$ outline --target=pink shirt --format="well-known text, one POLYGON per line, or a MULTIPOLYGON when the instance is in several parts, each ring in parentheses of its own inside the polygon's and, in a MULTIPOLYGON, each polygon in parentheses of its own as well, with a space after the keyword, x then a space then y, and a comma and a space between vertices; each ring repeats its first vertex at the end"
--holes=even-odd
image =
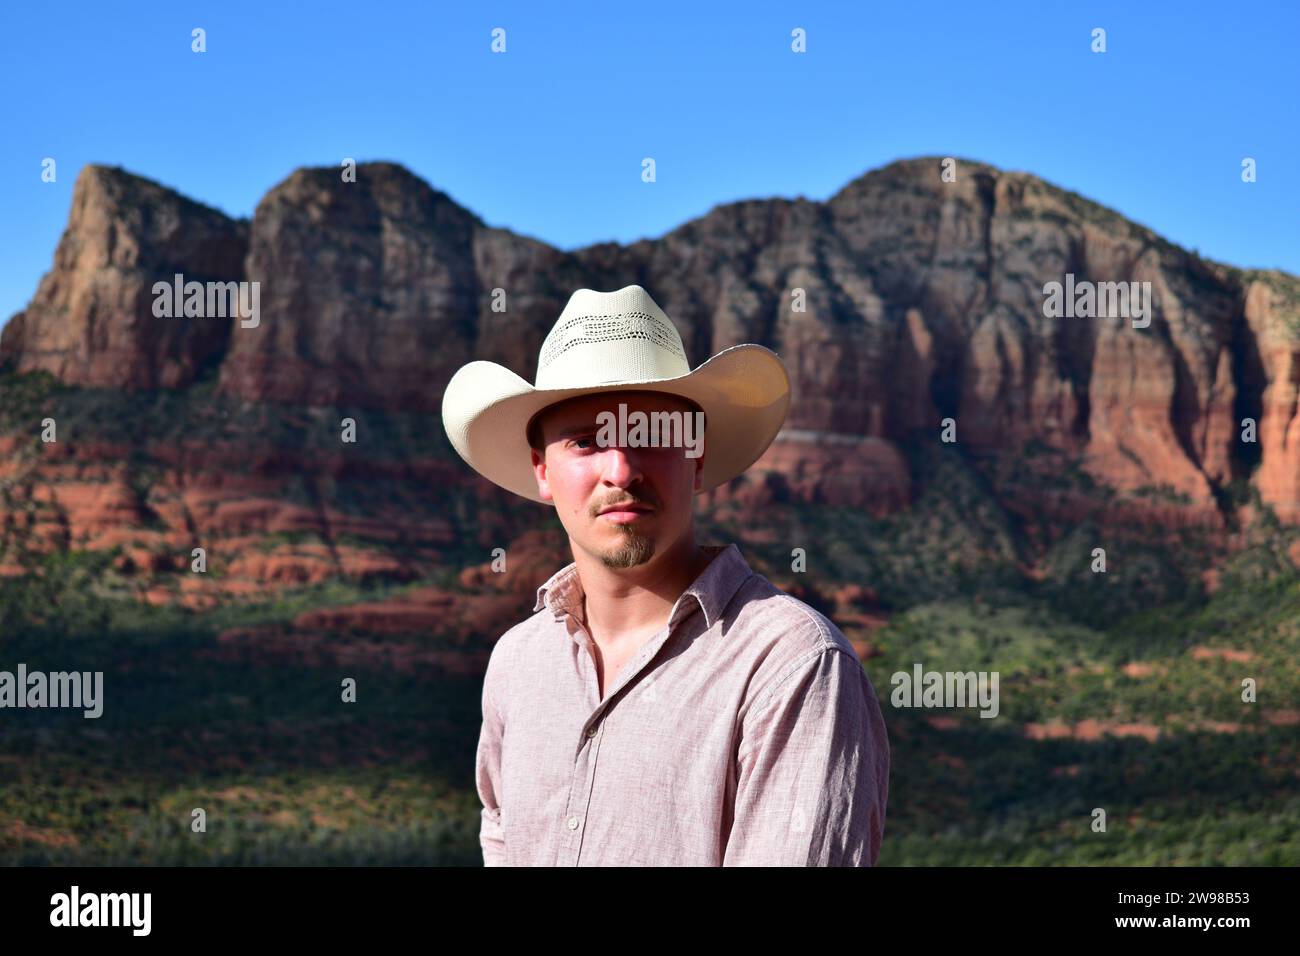
POLYGON ((538 588, 534 615, 507 631, 493 648, 484 682, 476 781, 482 808, 480 838, 486 865, 672 866, 764 865, 869 866, 879 857, 888 791, 889 745, 881 709, 870 680, 843 634, 829 619, 754 573, 734 545, 703 548, 715 558, 674 604, 667 625, 634 654, 600 700, 590 637, 582 624, 583 594, 573 562, 538 588))

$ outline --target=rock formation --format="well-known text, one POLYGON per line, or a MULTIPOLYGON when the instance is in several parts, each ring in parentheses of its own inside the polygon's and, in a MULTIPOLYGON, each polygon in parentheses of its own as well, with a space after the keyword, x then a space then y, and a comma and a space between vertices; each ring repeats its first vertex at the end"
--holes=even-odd
MULTIPOLYGON (((943 182, 937 158, 899 161, 852 181, 826 202, 774 199, 725 204, 655 240, 601 244, 569 253, 488 225, 398 164, 362 164, 352 184, 330 169, 299 169, 262 198, 251 221, 235 220, 121 169, 87 166, 77 180, 68 226, 32 301, 0 335, 0 387, 17 374, 44 369, 64 384, 144 397, 153 422, 179 422, 165 401, 181 402, 188 417, 173 435, 130 426, 110 437, 88 424, 64 427, 57 448, 33 442, 40 422, 9 414, 0 425, 0 566, 10 566, 19 541, 50 548, 124 546, 121 567, 152 573, 185 567, 189 547, 203 540, 230 574, 222 582, 150 589, 149 598, 206 606, 224 594, 343 576, 418 577, 467 540, 464 521, 473 516, 473 544, 509 544, 515 502, 477 477, 449 451, 438 416, 443 388, 455 369, 472 358, 499 361, 531 381, 540 344, 573 289, 644 285, 676 323, 693 364, 736 342, 762 342, 784 357, 795 388, 787 430, 748 474, 700 503, 737 508, 784 500, 846 505, 882 515, 908 506, 917 488, 908 450, 938 440, 941 419, 953 418, 963 455, 1012 461, 1045 450, 1060 473, 1076 468, 1115 492, 1151 494, 1150 520, 1225 526, 1234 518, 1227 490, 1248 480, 1281 519, 1300 522, 1300 280, 1280 272, 1247 272, 1206 261, 1105 208, 1026 174, 960 162, 956 182, 943 182), (177 273, 198 280, 258 282, 262 318, 254 329, 231 318, 156 318, 151 288, 177 273), (1117 318, 1050 317, 1044 307, 1044 285, 1069 275, 1079 282, 1151 284, 1149 326, 1117 318), (340 415, 358 417, 369 444, 357 455, 336 440, 340 415), (1243 419, 1254 420, 1259 442, 1242 442, 1243 419)), ((1041 500, 1017 496, 1011 510, 1049 509, 1069 496, 1044 486, 1041 500)), ((1116 512, 1127 520, 1147 506, 1130 498, 1116 512)))

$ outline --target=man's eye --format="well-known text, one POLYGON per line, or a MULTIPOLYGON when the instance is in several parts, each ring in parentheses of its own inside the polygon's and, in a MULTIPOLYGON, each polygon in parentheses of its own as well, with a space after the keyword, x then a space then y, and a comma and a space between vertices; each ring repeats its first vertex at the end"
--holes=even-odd
POLYGON ((579 437, 572 440, 571 444, 572 444, 576 447, 581 447, 578 443, 586 442, 590 445, 594 445, 594 438, 590 437, 579 437))

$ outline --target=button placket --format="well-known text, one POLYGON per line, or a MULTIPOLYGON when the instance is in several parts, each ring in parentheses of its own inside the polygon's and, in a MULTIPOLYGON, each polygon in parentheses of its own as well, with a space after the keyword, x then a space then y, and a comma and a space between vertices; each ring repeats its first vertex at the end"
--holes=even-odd
POLYGON ((590 818, 594 779, 600 746, 603 736, 600 731, 609 711, 616 703, 619 692, 645 671, 650 661, 655 659, 680 623, 678 611, 675 607, 666 627, 648 642, 623 670, 617 683, 602 700, 599 694, 592 640, 585 626, 571 614, 567 615, 570 635, 587 653, 580 666, 585 673, 583 683, 590 691, 594 708, 589 718, 593 722, 580 734, 566 815, 559 821, 567 835, 560 842, 564 865, 577 866, 580 861, 586 826, 590 818), (585 784, 585 794, 580 798, 578 787, 585 784))
MULTIPOLYGON (((598 734, 604 718, 592 725, 587 733, 587 737, 591 742, 590 747, 584 747, 583 751, 587 761, 587 768, 585 777, 586 791, 582 818, 578 823, 582 823, 590 819, 592 794, 594 789, 594 778, 597 767, 601 738, 598 734)), ((574 849, 573 864, 578 864, 583 842, 585 827, 572 828, 577 840, 577 845, 574 849)))
POLYGON ((589 807, 591 770, 592 763, 589 749, 584 746, 579 748, 575 761, 566 815, 560 823, 567 832, 567 839, 561 841, 563 859, 556 861, 563 865, 577 865, 581 844, 581 832, 583 820, 589 807), (585 799, 582 788, 585 783, 585 799))

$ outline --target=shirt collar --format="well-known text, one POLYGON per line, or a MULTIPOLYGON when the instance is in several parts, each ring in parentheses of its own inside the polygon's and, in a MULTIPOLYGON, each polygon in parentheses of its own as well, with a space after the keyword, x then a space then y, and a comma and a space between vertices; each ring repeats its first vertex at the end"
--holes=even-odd
MULTIPOLYGON (((676 602, 669 620, 670 627, 679 615, 684 599, 689 595, 697 601, 704 615, 706 628, 712 627, 741 586, 753 573, 734 542, 728 545, 702 546, 700 550, 714 558, 676 602)), ((578 619, 577 609, 581 606, 583 595, 575 561, 553 574, 537 591, 534 612, 548 606, 558 621, 571 614, 578 619)))

